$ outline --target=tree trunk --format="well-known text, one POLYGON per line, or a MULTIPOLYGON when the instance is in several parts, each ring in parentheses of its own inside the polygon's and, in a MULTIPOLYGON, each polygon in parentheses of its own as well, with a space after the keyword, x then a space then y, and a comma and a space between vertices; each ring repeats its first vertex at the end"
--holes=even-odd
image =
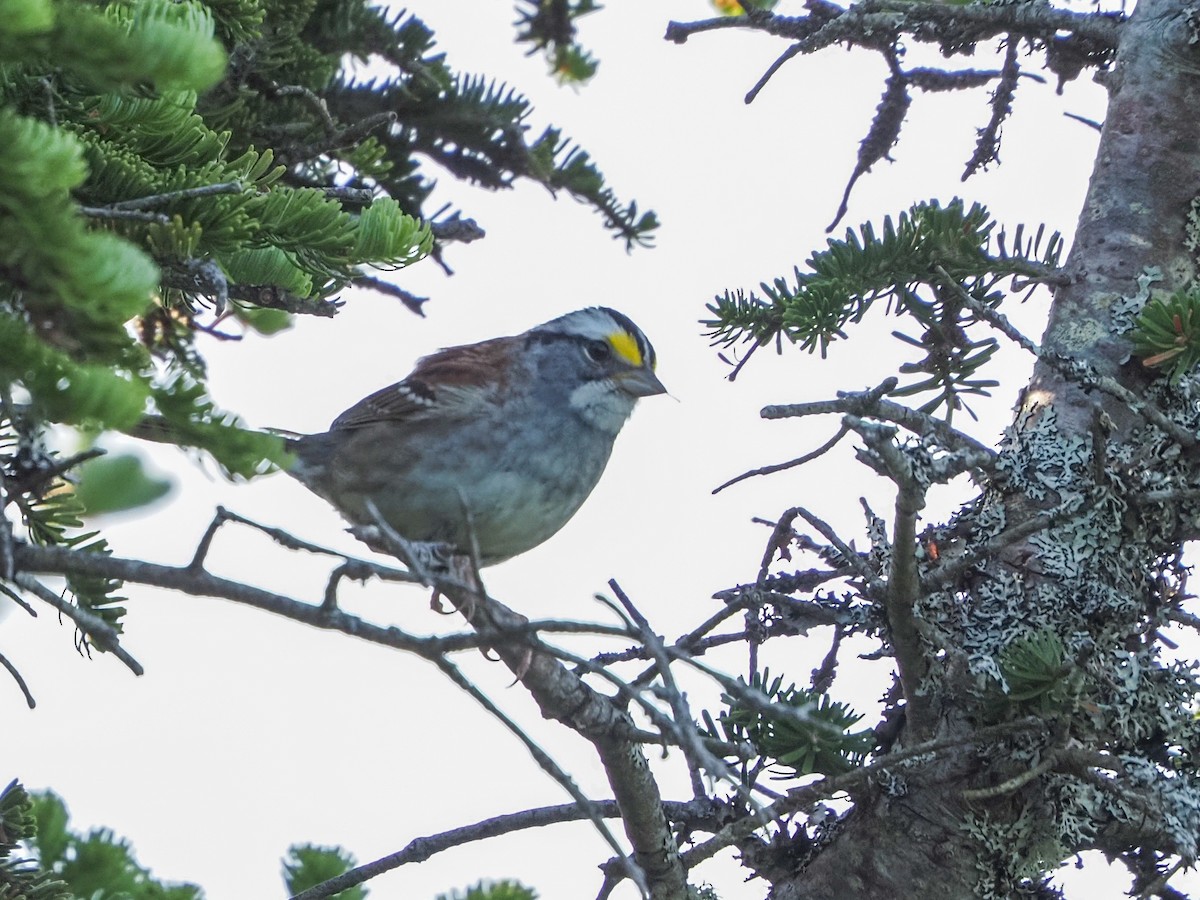
MULTIPOLYGON (((1160 408, 1194 435, 1195 404, 1173 406, 1163 381, 1130 356, 1131 342, 1124 336, 1141 304, 1139 277, 1159 269, 1153 290, 1175 291, 1194 278, 1194 262, 1184 243, 1192 201, 1200 191, 1200 65, 1185 5, 1177 0, 1142 0, 1124 27, 1114 69, 1105 75, 1110 101, 1094 170, 1066 269, 1071 281, 1055 291, 1040 361, 1002 450, 1001 463, 981 498, 960 515, 953 530, 928 532, 943 542, 941 557, 970 551, 1014 524, 1050 511, 1053 525, 1008 546, 949 589, 925 591, 916 604, 931 671, 923 686, 934 719, 930 737, 966 739, 980 725, 995 721, 997 663, 1013 640, 1047 628, 1065 642, 1068 668, 1084 673, 1082 695, 1048 712, 1046 733, 989 746, 972 746, 907 772, 900 770, 856 799, 855 809, 815 848, 790 845, 791 862, 756 866, 773 883, 772 900, 861 897, 916 898, 1002 896, 1079 850, 1100 849, 1116 855, 1140 845, 1195 858, 1195 832, 1169 826, 1167 790, 1195 791, 1134 761, 1138 775, 1103 761, 1137 756, 1147 735, 1177 726, 1187 700, 1163 686, 1154 638, 1154 561, 1172 557, 1196 517, 1176 504, 1146 505, 1133 496, 1155 486, 1195 485, 1194 449, 1173 443, 1126 402, 1062 360, 1078 361, 1160 408), (1118 797, 1153 797, 1140 822, 1123 813, 1118 797), (996 794, 964 799, 963 790, 983 788, 996 794), (1102 772, 1079 761, 1086 752, 1102 772), (1161 460, 1170 445, 1178 463, 1161 460)), ((742 847, 761 856, 764 846, 742 847)))

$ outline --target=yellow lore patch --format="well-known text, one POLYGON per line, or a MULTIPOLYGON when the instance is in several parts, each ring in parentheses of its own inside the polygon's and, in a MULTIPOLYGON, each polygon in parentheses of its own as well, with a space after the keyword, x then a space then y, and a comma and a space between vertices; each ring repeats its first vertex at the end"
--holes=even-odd
POLYGON ((612 333, 607 338, 617 355, 634 367, 642 367, 643 359, 638 342, 632 335, 625 331, 620 331, 612 333))

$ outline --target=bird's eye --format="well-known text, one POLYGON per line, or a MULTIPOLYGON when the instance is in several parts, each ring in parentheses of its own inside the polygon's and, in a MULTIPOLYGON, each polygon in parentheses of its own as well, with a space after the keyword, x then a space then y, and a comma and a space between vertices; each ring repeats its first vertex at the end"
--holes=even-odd
POLYGON ((597 363, 603 363, 609 361, 612 355, 612 348, 607 342, 600 340, 593 340, 585 343, 584 350, 587 356, 593 361, 597 363))

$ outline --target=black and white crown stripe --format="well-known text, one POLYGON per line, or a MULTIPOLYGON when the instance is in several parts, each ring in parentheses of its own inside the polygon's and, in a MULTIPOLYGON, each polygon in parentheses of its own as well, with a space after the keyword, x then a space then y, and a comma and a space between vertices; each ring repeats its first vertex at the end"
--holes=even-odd
POLYGON ((653 346, 634 322, 623 313, 607 307, 590 307, 566 314, 532 329, 530 334, 552 334, 598 340, 608 340, 616 331, 628 335, 636 344, 641 359, 652 369, 656 366, 657 359, 653 346))

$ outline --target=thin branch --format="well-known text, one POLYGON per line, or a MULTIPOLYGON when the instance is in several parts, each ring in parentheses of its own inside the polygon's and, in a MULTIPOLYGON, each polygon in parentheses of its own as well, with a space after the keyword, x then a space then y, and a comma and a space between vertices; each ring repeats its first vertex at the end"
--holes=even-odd
POLYGON ((802 507, 797 507, 795 511, 833 545, 849 567, 865 582, 868 589, 881 596, 885 588, 885 584, 856 551, 843 541, 829 525, 802 507))
POLYGON ((281 149, 277 154, 277 159, 290 166, 347 148, 355 146, 377 129, 384 127, 388 128, 397 121, 397 113, 389 110, 364 117, 360 120, 332 132, 327 132, 324 138, 305 144, 297 142, 281 149))
POLYGON ((615 688, 617 698, 625 702, 636 704, 653 724, 661 731, 657 734, 649 732, 642 736, 642 742, 659 744, 672 743, 682 746, 678 724, 665 714, 649 700, 633 684, 626 682, 605 667, 577 655, 560 647, 539 642, 539 647, 560 660, 569 663, 585 674, 592 674, 604 679, 615 688))
POLYGON ((362 188, 345 185, 333 185, 315 184, 315 188, 321 191, 328 197, 345 204, 365 206, 371 203, 377 195, 373 188, 362 188))
MULTIPOLYGON (((646 874, 652 898, 681 896, 686 889, 685 873, 679 863, 674 837, 662 812, 660 792, 641 747, 631 736, 636 730, 627 712, 617 707, 611 700, 595 692, 532 640, 526 647, 498 647, 497 653, 535 699, 544 716, 563 722, 589 740, 594 745, 620 807, 626 834, 634 849, 634 859, 646 874)), ((471 624, 480 630, 528 621, 491 597, 479 596, 471 624)), ((466 598, 454 594, 462 588, 449 585, 444 591, 460 607, 466 598)))
POLYGON ((773 76, 788 61, 801 53, 804 45, 797 43, 790 46, 773 62, 750 90, 746 94, 744 100, 746 104, 751 104, 773 76))
POLYGON ((462 243, 470 243, 486 237, 486 232, 473 218, 463 218, 458 210, 443 220, 436 220, 436 216, 441 214, 445 207, 434 216, 435 221, 430 221, 430 228, 436 240, 445 243, 453 242, 462 243))
MULTIPOLYGON (((4 512, 5 508, 14 498, 7 489, 7 481, 1 468, 0 471, 0 589, 3 589, 3 582, 11 580, 14 573, 13 550, 15 543, 13 523, 4 512)), ((25 605, 20 598, 5 590, 9 596, 32 613, 32 608, 25 605)))
MULTIPOLYGON (((473 631, 421 637, 405 632, 393 626, 382 627, 337 609, 330 610, 187 566, 176 567, 57 547, 36 546, 20 543, 14 547, 17 572, 63 575, 79 574, 180 591, 189 595, 214 597, 253 607, 310 626, 341 633, 367 642, 410 652, 425 658, 433 658, 441 654, 513 642, 526 643, 529 636, 539 631, 599 634, 618 637, 627 635, 622 629, 600 624, 553 620, 532 621, 519 617, 502 623, 494 621, 473 631)), ((64 601, 39 583, 39 597, 67 615, 91 615, 64 601)), ((24 586, 18 574, 17 583, 24 586)))
MULTIPOLYGON (((28 603, 16 592, 10 589, 0 580, 0 592, 6 596, 28 613, 32 617, 37 618, 37 613, 33 606, 28 603)), ((6 577, 8 581, 12 579, 13 573, 10 571, 6 577)))
POLYGON ((975 314, 1036 358, 1041 358, 1042 354, 1041 348, 1012 325, 1010 321, 1000 312, 982 303, 963 288, 960 282, 948 274, 944 267, 939 265, 935 268, 941 277, 943 285, 953 291, 962 302, 972 310, 975 314))
POLYGON ((231 181, 145 196, 111 204, 107 209, 121 211, 146 209, 161 206, 181 200, 224 194, 241 194, 246 188, 240 181, 231 181))
POLYGON ((1035 780, 1057 766, 1060 758, 1058 751, 1052 751, 1037 765, 1014 776, 1000 783, 986 788, 970 789, 961 792, 962 799, 969 802, 974 801, 992 799, 1015 792, 1030 782, 1035 780))
MULTIPOLYGON (((846 774, 826 777, 816 782, 791 790, 787 798, 764 808, 763 815, 772 822, 839 793, 850 791, 870 782, 874 776, 911 759, 948 750, 980 744, 1021 731, 1045 729, 1045 722, 1040 716, 1022 719, 977 729, 973 734, 959 737, 930 740, 879 758, 846 774)), ((763 822, 753 816, 746 816, 727 825, 712 838, 695 846, 682 854, 684 865, 689 870, 762 827, 763 822)))
POLYGON ((840 203, 833 220, 825 231, 831 233, 847 213, 850 196, 859 178, 870 170, 879 161, 885 159, 890 160, 889 152, 898 141, 911 101, 908 78, 900 68, 897 50, 890 35, 886 45, 876 47, 884 56, 891 73, 885 82, 885 88, 866 135, 860 143, 855 166, 848 180, 840 203))
MULTIPOLYGON (((322 900, 407 864, 423 862, 443 851, 475 842, 516 832, 558 824, 581 821, 589 816, 574 802, 500 815, 439 833, 416 838, 400 850, 355 868, 293 896, 289 900, 322 900)), ((686 821, 705 814, 695 808, 695 804, 667 801, 663 805, 672 821, 686 821)), ((620 809, 614 800, 594 801, 594 811, 607 818, 620 817, 620 809)))
POLYGON ((363 580, 367 577, 376 577, 382 580, 406 583, 418 583, 418 579, 410 572, 348 555, 342 552, 301 539, 280 528, 262 524, 233 512, 222 506, 218 506, 188 568, 203 569, 203 565, 215 533, 225 523, 239 524, 260 532, 286 549, 334 557, 343 560, 343 576, 363 580))
POLYGON ((1043 353, 1041 359, 1065 377, 1078 383, 1084 387, 1095 387, 1115 398, 1169 436, 1185 449, 1194 449, 1200 442, 1193 432, 1175 422, 1154 405, 1143 400, 1115 379, 1097 372, 1090 364, 1078 359, 1063 357, 1050 353, 1043 353))
POLYGON ((167 214, 139 210, 119 209, 114 206, 104 207, 81 206, 77 208, 81 214, 90 218, 144 222, 165 225, 170 225, 171 219, 167 214))
POLYGON ((689 22, 670 21, 664 38, 680 45, 696 34, 723 29, 756 30, 787 39, 806 42, 806 51, 843 42, 875 47, 892 40, 897 31, 920 34, 923 41, 938 42, 944 32, 952 32, 957 46, 964 47, 1007 33, 1050 41, 1061 33, 1070 33, 1099 48, 1116 49, 1125 17, 1120 14, 1100 14, 1076 12, 1044 6, 1023 5, 950 7, 938 3, 901 0, 857 4, 845 9, 824 0, 810 0, 806 5, 812 12, 807 16, 784 16, 762 12, 752 16, 725 17, 689 22))
MULTIPOLYGON (((184 566, 177 567, 56 547, 41 547, 18 543, 14 561, 19 572, 64 575, 89 575, 184 592, 190 595, 221 598, 268 612, 321 629, 340 632, 368 642, 412 652, 427 658, 445 652, 477 646, 482 642, 477 639, 466 641, 463 636, 415 636, 393 626, 384 628, 338 610, 331 611, 275 593, 184 566)), ((504 633, 504 629, 496 625, 493 634, 504 633)))
POLYGON ((424 317, 423 306, 430 298, 418 296, 383 279, 373 276, 361 275, 354 278, 352 283, 356 286, 370 289, 398 299, 406 309, 419 316, 424 317))
MULTIPOLYGON (((27 574, 18 571, 13 580, 24 590, 56 609, 69 618, 94 646, 103 651, 110 652, 137 676, 144 674, 144 668, 120 645, 118 633, 111 625, 89 611, 64 599, 27 574)), ((17 545, 16 561, 19 569, 27 568, 21 564, 21 551, 29 545, 17 545)), ((94 556, 105 559, 101 554, 76 551, 81 556, 94 556)), ((56 550, 61 548, 36 548, 42 550, 56 550)))
POLYGON ((1098 132, 1102 131, 1103 127, 1103 123, 1086 117, 1081 115, 1069 112, 1063 112, 1063 116, 1081 123, 1098 132))
POLYGON ((605 841, 624 862, 625 873, 637 886, 644 897, 650 897, 650 889, 644 872, 633 859, 629 857, 604 822, 595 802, 586 796, 571 777, 514 721, 505 713, 481 690, 462 674, 460 670, 442 656, 433 660, 440 670, 453 682, 472 697, 521 741, 539 766, 566 790, 584 812, 605 841))
POLYGON ((229 284, 226 289, 229 298, 264 308, 275 309, 294 314, 330 318, 336 315, 344 304, 344 301, 323 297, 303 297, 271 284, 229 284))
POLYGON ((1082 504, 1073 500, 1044 513, 1028 518, 990 538, 981 545, 945 562, 922 579, 922 591, 927 593, 951 586, 973 567, 983 561, 994 557, 1006 547, 1081 514, 1094 504, 1094 500, 1082 504))
POLYGON ((899 379, 891 376, 875 388, 861 392, 838 393, 837 399, 796 404, 766 406, 759 413, 763 419, 777 419, 835 413, 847 413, 892 422, 921 437, 933 438, 942 446, 951 450, 970 449, 991 458, 996 456, 995 451, 940 419, 919 412, 901 404, 884 399, 885 395, 896 388, 899 379))
MULTIPOLYGON (((826 611, 814 604, 804 609, 800 616, 793 616, 790 611, 792 604, 799 604, 804 601, 769 592, 762 592, 761 601, 775 605, 779 614, 764 626, 714 635, 687 642, 682 641, 667 646, 668 650, 691 656, 703 656, 707 651, 734 643, 744 643, 753 639, 762 642, 770 638, 803 634, 811 627, 850 623, 850 615, 839 616, 835 611, 826 611), (812 613, 808 622, 798 621, 805 613, 812 613)), ((633 647, 622 651, 596 654, 589 662, 593 665, 600 666, 635 660, 650 660, 650 651, 643 647, 633 647)), ((652 666, 631 682, 637 684, 652 678, 655 670, 652 666)))
POLYGON ((970 176, 991 162, 998 162, 1001 126, 1003 122, 1011 113, 1013 100, 1021 72, 1018 59, 1019 39, 1011 36, 1005 41, 1006 51, 1001 80, 993 93, 991 103, 991 114, 987 125, 979 131, 975 150, 965 169, 962 180, 966 181, 970 176))
POLYGON ((827 453, 849 433, 849 428, 842 424, 833 437, 816 449, 790 461, 766 466, 745 472, 729 480, 711 491, 714 495, 733 485, 750 478, 774 473, 802 465, 827 453))
POLYGON ((19 478, 9 477, 5 482, 6 497, 19 501, 17 495, 24 494, 41 494, 51 488, 51 482, 64 475, 70 470, 88 461, 105 455, 106 451, 99 447, 93 447, 71 456, 42 460, 19 478))
POLYGON ((824 694, 828 692, 836 676, 838 665, 838 655, 845 632, 841 625, 835 625, 830 647, 818 668, 812 672, 811 691, 815 693, 824 694))
POLYGON ((326 133, 331 134, 337 132, 337 125, 329 111, 325 100, 310 89, 301 85, 281 85, 273 83, 267 87, 267 95, 277 97, 300 97, 318 117, 326 133))
POLYGON ((752 520, 772 527, 772 533, 765 545, 755 583, 756 587, 764 587, 769 577, 770 567, 775 561, 777 553, 781 559, 790 559, 790 548, 793 544, 801 550, 815 552, 828 562, 833 555, 829 550, 818 545, 807 536, 798 532, 792 527, 795 519, 800 513, 800 508, 794 507, 785 511, 774 523, 758 519, 752 520))
MULTIPOLYGON (((726 763, 713 755, 700 741, 693 724, 696 720, 690 710, 683 692, 678 687, 670 670, 671 660, 661 638, 651 628, 647 619, 636 607, 614 579, 610 579, 608 584, 636 626, 637 634, 653 655, 661 678, 664 695, 672 711, 681 748, 693 771, 693 792, 696 799, 706 796, 706 792, 698 774, 700 770, 708 771, 710 776, 727 780, 736 790, 744 791, 737 776, 726 763)), ((753 802, 748 792, 744 792, 746 799, 753 802)))
MULTIPOLYGON (((738 597, 726 598, 717 594, 716 598, 725 601, 725 605, 709 618, 690 632, 680 637, 673 646, 688 654, 701 654, 708 647, 740 639, 741 635, 719 636, 710 639, 715 643, 709 644, 705 639, 709 632, 728 619, 742 610, 748 601, 738 597)), ((601 667, 619 662, 650 658, 650 651, 641 645, 623 651, 598 654, 592 658, 591 663, 601 667)), ((635 680, 641 680, 642 676, 635 680)))
POLYGON ((10 674, 16 682, 24 696, 27 704, 30 709, 36 708, 36 702, 30 691, 26 682, 14 665, 2 654, 0 654, 0 663, 10 674))
POLYGON ((934 590, 952 585, 972 568, 984 560, 992 558, 1006 547, 1051 527, 1065 518, 1065 514, 1060 516, 1050 513, 1044 513, 1024 520, 989 539, 981 545, 941 565, 932 573, 923 579, 923 589, 934 590))
POLYGON ((985 306, 969 295, 940 265, 938 270, 947 286, 956 291, 960 298, 979 316, 1064 377, 1086 387, 1094 387, 1115 398, 1172 438, 1184 448, 1193 449, 1198 443, 1196 436, 1190 431, 1172 420, 1154 405, 1146 402, 1115 379, 1097 372, 1091 365, 1081 360, 1045 352, 1035 343, 1023 335, 1000 313, 985 306))
POLYGON ((1186 900, 1186 895, 1172 889, 1168 885, 1169 880, 1190 864, 1181 857, 1160 875, 1149 882, 1137 895, 1138 900, 1146 900, 1153 897, 1161 897, 1170 899, 1179 898, 1186 900))
POLYGON ((1169 620, 1177 624, 1200 631, 1200 617, 1186 612, 1177 608, 1172 608, 1165 611, 1164 615, 1169 620))
POLYGON ((922 648, 920 632, 915 612, 915 604, 920 595, 920 580, 917 568, 916 521, 925 504, 925 487, 914 473, 911 458, 895 443, 896 427, 859 421, 850 423, 862 436, 866 444, 883 463, 897 489, 889 574, 884 595, 884 605, 891 633, 891 641, 907 706, 908 722, 918 740, 928 737, 931 722, 926 695, 920 688, 928 670, 928 662, 922 648))

